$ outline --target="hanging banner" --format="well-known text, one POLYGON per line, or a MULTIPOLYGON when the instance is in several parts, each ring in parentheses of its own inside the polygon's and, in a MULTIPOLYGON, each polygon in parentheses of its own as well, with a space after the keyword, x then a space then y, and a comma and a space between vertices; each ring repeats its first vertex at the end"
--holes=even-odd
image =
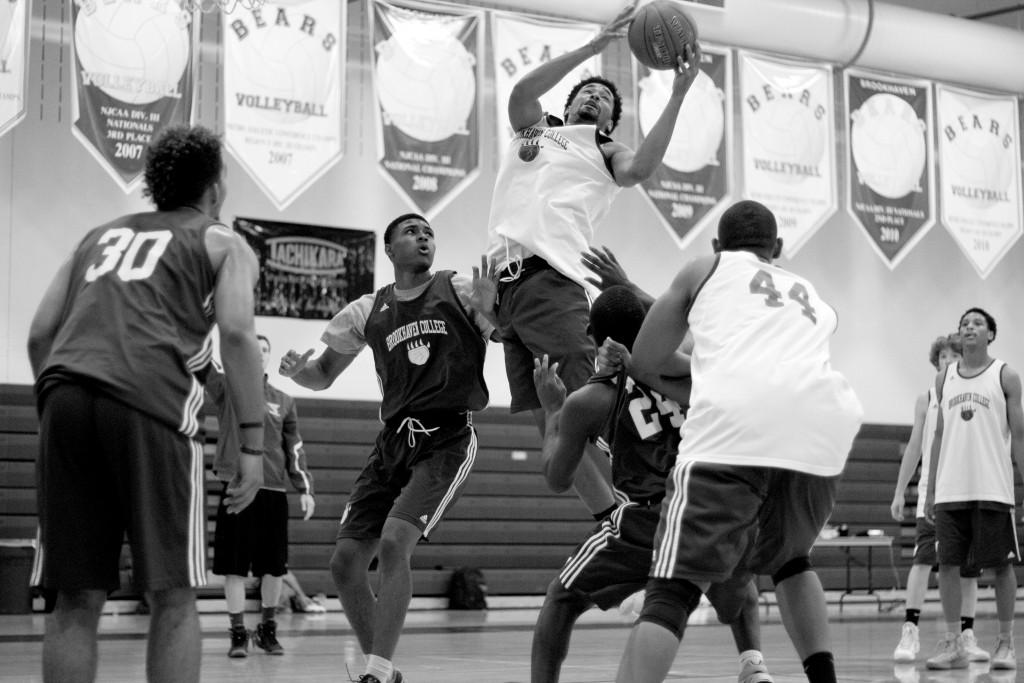
POLYGON ((349 302, 373 291, 374 277, 375 232, 369 231, 299 224, 250 218, 235 218, 233 229, 242 235, 257 255, 260 266, 260 277, 256 292, 256 315, 313 319, 330 319, 349 302))
MULTIPOLYGON (((662 163, 652 176, 641 184, 644 195, 657 211, 662 220, 681 248, 685 248, 711 218, 713 211, 729 199, 732 189, 731 167, 732 147, 732 100, 731 55, 729 50, 702 45, 701 72, 688 91, 677 119, 672 139, 667 149, 662 163)), ((642 140, 655 124, 670 96, 675 75, 673 71, 651 70, 635 61, 636 69, 638 121, 642 140)))
POLYGON ((376 116, 380 168, 385 175, 418 211, 432 218, 477 175, 481 160, 479 88, 482 59, 483 11, 455 9, 418 3, 400 6, 377 0, 371 1, 370 28, 374 82, 377 99, 376 116))
POLYGON ((935 171, 929 142, 933 128, 931 85, 928 81, 886 77, 862 71, 850 70, 845 73, 845 112, 847 144, 847 209, 869 240, 875 251, 891 269, 895 268, 935 223, 935 171))
POLYGON ((277 3, 267 1, 260 9, 233 12, 223 16, 224 88, 225 146, 279 209, 284 209, 341 159, 342 153, 342 122, 344 103, 344 69, 347 4, 336 0, 293 0, 277 3))
POLYGON ((758 56, 740 52, 740 98, 743 151, 744 197, 758 201, 769 207, 776 215, 779 235, 784 239, 783 256, 792 257, 837 209, 835 170, 835 119, 833 86, 831 68, 758 56))
POLYGON ((941 218, 946 228, 982 278, 986 277, 1021 235, 1023 225, 1019 119, 1017 98, 1013 95, 990 95, 936 84, 938 151, 940 169, 941 218))
MULTIPOLYGON (((599 34, 600 26, 595 24, 535 17, 505 12, 493 11, 491 15, 495 72, 494 77, 496 97, 497 144, 501 152, 514 133, 509 122, 508 111, 509 98, 513 87, 522 77, 541 64, 584 45, 599 34)), ((600 59, 595 55, 573 70, 555 86, 540 97, 542 111, 564 119, 565 101, 573 87, 581 80, 600 73, 600 59)))
POLYGON ((72 131, 127 194, 141 182, 144 163, 144 151, 153 137, 167 126, 191 123, 193 100, 192 56, 193 36, 192 14, 176 0, 75 0, 72 8, 73 42, 75 57, 72 72, 72 131))
POLYGON ((25 114, 26 68, 28 52, 29 18, 31 14, 28 0, 0 0, 0 136, 4 135, 21 121, 25 114))

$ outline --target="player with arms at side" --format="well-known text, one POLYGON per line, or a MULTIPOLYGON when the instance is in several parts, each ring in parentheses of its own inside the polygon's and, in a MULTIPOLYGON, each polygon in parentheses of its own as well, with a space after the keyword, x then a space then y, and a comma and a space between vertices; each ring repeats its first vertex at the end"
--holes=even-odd
MULTIPOLYGON (((684 413, 680 405, 628 377, 629 352, 647 309, 634 290, 624 285, 607 288, 595 301, 590 316, 592 333, 602 348, 601 359, 613 364, 611 368, 603 365, 587 384, 566 397, 565 388, 547 357, 537 361, 534 376, 548 422, 542 457, 548 483, 556 492, 568 489, 587 444, 595 443, 612 458, 613 485, 621 505, 574 551, 559 576, 551 582, 535 628, 531 665, 533 683, 555 683, 567 653, 572 629, 579 616, 594 605, 608 610, 646 585, 665 482, 675 460, 684 413)), ((740 655, 740 683, 771 683, 760 652, 757 592, 749 574, 739 574, 709 591, 721 622, 731 625, 740 655)))
MULTIPOLYGON (((502 157, 491 205, 487 257, 495 262, 499 271, 498 323, 504 348, 506 371, 510 386, 512 412, 531 410, 539 429, 544 429, 544 415, 532 381, 533 360, 547 354, 559 368, 560 376, 570 392, 582 386, 592 374, 596 348, 586 331, 590 301, 597 295, 577 257, 593 241, 594 231, 607 215, 620 188, 635 186, 658 169, 672 136, 683 99, 699 73, 700 46, 689 46, 680 60, 672 91, 663 111, 637 151, 610 138, 622 113, 622 101, 614 83, 598 75, 581 81, 570 91, 561 120, 543 111, 540 98, 578 66, 598 54, 622 34, 635 12, 635 1, 608 23, 591 42, 541 64, 515 84, 508 103, 508 119, 515 134, 502 157)), ((612 494, 595 461, 582 460, 573 487, 597 518, 615 508, 612 494)), ((597 452, 589 448, 591 457, 601 459, 597 452)))
POLYGON ((384 424, 371 455, 355 483, 340 523, 330 567, 346 614, 368 659, 366 670, 359 680, 364 683, 399 683, 403 678, 392 662, 412 594, 411 556, 417 543, 431 533, 458 498, 475 459, 477 443, 471 412, 485 408, 489 394, 482 375, 486 343, 493 331, 494 283, 487 263, 470 278, 449 271, 431 272, 435 253, 434 230, 423 216, 409 213, 395 218, 384 231, 385 250, 394 265, 395 282, 351 303, 333 318, 321 338, 328 345, 317 359, 291 350, 282 358, 280 373, 311 389, 323 389, 331 385, 366 345, 371 348, 382 393, 381 418, 384 424), (369 568, 375 556, 379 558, 380 586, 376 597, 370 585, 369 568))
POLYGON ((202 443, 198 440, 203 394, 202 380, 211 357, 213 323, 219 328, 228 392, 237 413, 241 438, 239 472, 226 497, 229 512, 238 513, 251 502, 263 481, 263 414, 260 356, 253 321, 257 260, 243 240, 218 220, 225 192, 220 140, 205 128, 171 127, 151 144, 145 160, 145 192, 158 210, 121 217, 90 231, 56 275, 33 318, 28 347, 40 410, 40 455, 37 468, 40 518, 40 542, 32 582, 57 591, 56 610, 47 620, 43 649, 44 681, 91 681, 96 677, 98 621, 108 592, 119 587, 118 561, 125 532, 131 545, 135 580, 152 608, 146 668, 149 681, 198 681, 201 661, 200 632, 193 588, 205 585, 205 490, 202 443))
POLYGON ((811 547, 832 512, 838 480, 863 414, 860 404, 844 377, 830 367, 829 340, 837 325, 836 312, 821 299, 810 282, 771 263, 782 252, 774 215, 762 204, 745 200, 730 207, 720 219, 713 255, 699 258, 684 267, 648 314, 634 346, 632 376, 671 399, 687 400, 667 379, 691 370, 692 394, 676 462, 668 482, 643 609, 629 639, 618 673, 618 683, 663 682, 674 660, 687 620, 710 584, 728 578, 738 565, 773 578, 784 625, 812 683, 836 682, 824 590, 808 559, 811 547), (689 360, 678 351, 688 330, 695 343, 689 360))

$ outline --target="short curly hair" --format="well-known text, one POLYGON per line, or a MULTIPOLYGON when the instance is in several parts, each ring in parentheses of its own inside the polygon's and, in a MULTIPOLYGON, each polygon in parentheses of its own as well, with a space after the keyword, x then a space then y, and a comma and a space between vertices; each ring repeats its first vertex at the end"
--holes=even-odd
POLYGON ((220 179, 223 171, 222 146, 221 138, 205 127, 180 125, 167 128, 151 142, 146 152, 143 195, 151 199, 158 210, 165 211, 195 204, 201 199, 205 191, 220 179))
POLYGON ((932 342, 929 353, 929 360, 935 369, 939 370, 939 356, 943 350, 948 349, 959 355, 963 354, 961 337, 956 333, 951 334, 938 337, 932 342))
POLYGON ((611 120, 611 132, 617 127, 622 111, 622 98, 615 84, 612 82, 600 76, 593 76, 582 80, 573 87, 567 98, 563 111, 568 110, 580 90, 588 84, 595 83, 601 84, 609 89, 612 95, 613 101, 611 120))

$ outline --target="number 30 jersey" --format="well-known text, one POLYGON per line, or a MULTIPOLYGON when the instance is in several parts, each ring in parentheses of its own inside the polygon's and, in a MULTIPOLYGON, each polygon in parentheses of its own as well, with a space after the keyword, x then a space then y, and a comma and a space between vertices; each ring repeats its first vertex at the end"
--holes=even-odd
POLYGON ((687 318, 693 336, 691 405, 683 431, 678 462, 697 461, 736 465, 786 468, 824 477, 840 474, 863 416, 861 404, 845 378, 831 367, 829 343, 838 323, 835 311, 819 297, 811 282, 744 251, 725 251, 717 255, 713 269, 696 294, 687 318))
POLYGON ((65 380, 82 382, 192 437, 198 432, 198 415, 203 403, 203 388, 199 378, 204 377, 212 352, 210 333, 213 325, 213 297, 216 275, 205 247, 205 232, 215 221, 191 208, 129 215, 89 231, 72 256, 69 290, 53 346, 38 380, 37 391, 42 393, 50 382, 65 380))

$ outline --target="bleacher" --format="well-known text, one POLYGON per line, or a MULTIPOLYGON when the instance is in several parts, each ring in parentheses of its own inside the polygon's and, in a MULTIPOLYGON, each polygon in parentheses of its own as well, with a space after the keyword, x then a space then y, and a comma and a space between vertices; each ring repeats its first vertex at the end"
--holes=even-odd
MULTIPOLYGON (((413 558, 415 596, 444 596, 452 570, 464 564, 484 570, 490 595, 541 595, 570 552, 594 525, 586 509, 571 493, 555 494, 548 490, 540 473, 539 436, 530 416, 510 416, 506 408, 491 408, 473 416, 479 435, 478 460, 462 497, 429 541, 418 546, 413 558)), ((303 522, 296 495, 291 495, 290 566, 308 593, 336 594, 327 569, 337 525, 351 487, 380 427, 375 403, 310 399, 298 399, 299 423, 317 492, 315 517, 303 522)), ((903 583, 913 542, 912 497, 908 495, 908 520, 902 525, 891 520, 889 509, 902 446, 909 436, 908 427, 865 425, 857 439, 840 487, 832 524, 846 523, 852 533, 877 528, 895 537, 895 559, 903 583)), ((32 539, 36 532, 35 461, 38 438, 38 425, 30 386, 0 385, 0 539, 32 539)), ((814 561, 827 590, 843 590, 846 586, 846 555, 842 549, 825 548, 814 551, 814 561)), ((208 474, 208 541, 212 549, 212 528, 219 483, 208 474)), ((851 587, 864 589, 868 584, 868 571, 859 559, 851 564, 851 587)), ((211 462, 217 431, 216 418, 207 417, 207 467, 211 462)), ((888 586, 885 575, 876 560, 874 586, 888 586)))

